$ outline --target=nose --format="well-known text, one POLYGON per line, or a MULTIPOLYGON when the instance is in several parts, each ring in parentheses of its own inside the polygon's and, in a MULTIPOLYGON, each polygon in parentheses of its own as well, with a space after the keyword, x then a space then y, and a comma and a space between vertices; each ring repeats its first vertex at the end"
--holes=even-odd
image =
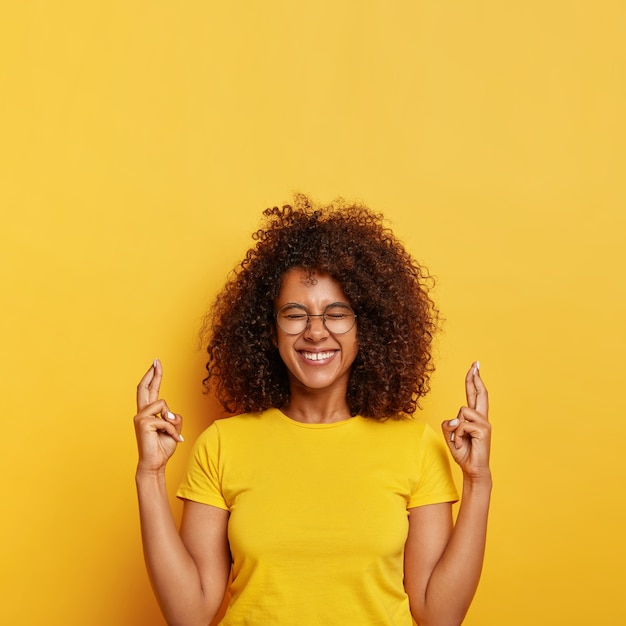
POLYGON ((315 315, 309 314, 309 322, 307 327, 304 333, 305 337, 317 340, 326 336, 328 332, 324 323, 324 314, 319 314, 315 315))

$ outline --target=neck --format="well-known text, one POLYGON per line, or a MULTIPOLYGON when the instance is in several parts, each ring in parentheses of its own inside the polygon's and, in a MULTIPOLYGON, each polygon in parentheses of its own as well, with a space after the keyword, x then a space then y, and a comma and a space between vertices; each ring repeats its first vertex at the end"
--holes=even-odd
POLYGON ((282 412, 293 420, 305 423, 329 423, 347 419, 351 417, 345 394, 345 390, 340 393, 326 390, 302 389, 292 385, 290 399, 285 406, 281 407, 282 412))

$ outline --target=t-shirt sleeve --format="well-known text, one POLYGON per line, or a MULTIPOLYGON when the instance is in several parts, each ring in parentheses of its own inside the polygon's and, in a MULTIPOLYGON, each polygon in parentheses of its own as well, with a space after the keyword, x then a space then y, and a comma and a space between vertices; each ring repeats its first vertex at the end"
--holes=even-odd
POLYGON ((409 508, 425 505, 446 502, 454 502, 458 501, 458 495, 452 475, 449 460, 449 453, 440 436, 439 438, 430 426, 425 425, 420 444, 418 470, 408 505, 409 508))
POLYGON ((229 508, 223 496, 221 486, 220 456, 221 452, 220 435, 217 425, 214 423, 201 434, 194 445, 186 473, 176 493, 177 497, 190 500, 228 510, 229 508))

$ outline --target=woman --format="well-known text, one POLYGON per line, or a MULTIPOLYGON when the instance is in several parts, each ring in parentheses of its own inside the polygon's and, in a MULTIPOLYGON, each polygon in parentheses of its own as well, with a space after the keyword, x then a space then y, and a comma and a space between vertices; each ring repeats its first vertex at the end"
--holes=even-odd
POLYGON ((455 418, 442 423, 443 440, 412 416, 428 387, 436 311, 428 295, 429 277, 382 223, 382 218, 364 207, 340 202, 328 207, 313 206, 305 196, 296 196, 294 206, 266 210, 267 226, 253 235, 257 242, 220 293, 208 319, 208 379, 226 410, 237 415, 213 423, 197 440, 187 474, 178 492, 185 504, 179 533, 168 505, 164 474, 166 464, 181 439, 182 418, 158 397, 163 371, 157 360, 138 384, 135 424, 139 450, 137 482, 146 566, 162 610, 169 624, 209 624, 219 610, 232 571, 229 605, 223 625, 411 625, 413 618, 420 626, 461 624, 475 591, 482 567, 490 492, 488 399, 476 362, 465 378, 467 402, 455 418), (457 498, 444 445, 463 471, 463 495, 455 526, 450 506, 457 498))

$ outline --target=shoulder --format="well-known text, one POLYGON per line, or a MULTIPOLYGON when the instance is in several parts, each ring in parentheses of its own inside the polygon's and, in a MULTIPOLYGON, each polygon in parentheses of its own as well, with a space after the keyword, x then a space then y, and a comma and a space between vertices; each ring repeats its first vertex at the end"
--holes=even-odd
POLYGON ((440 448, 440 439, 430 425, 422 419, 408 416, 386 420, 360 417, 358 427, 355 431, 357 437, 364 442, 368 441, 370 446, 392 450, 398 452, 403 451, 407 454, 413 456, 419 453, 422 454, 428 450, 440 448))
POLYGON ((373 429, 378 430, 377 436, 380 440, 380 445, 384 445, 399 451, 402 450, 413 458, 420 458, 426 462, 430 462, 435 459, 439 462, 443 462, 448 456, 448 451, 443 438, 430 424, 420 417, 407 416, 399 419, 391 419, 381 422, 374 420, 367 420, 376 422, 379 426, 373 429))
POLYGON ((237 439, 242 436, 254 436, 267 427, 272 420, 272 409, 262 412, 241 414, 216 420, 201 433, 196 442, 196 445, 205 446, 218 444, 225 439, 229 440, 233 438, 237 439))
POLYGON ((271 409, 261 412, 240 414, 216 420, 207 430, 213 428, 221 434, 229 434, 235 432, 266 427, 272 420, 275 409, 271 409))
POLYGON ((362 430, 368 430, 376 432, 380 436, 402 437, 419 438, 428 437, 435 433, 428 423, 412 416, 398 416, 400 417, 382 420, 371 418, 359 417, 362 430))

